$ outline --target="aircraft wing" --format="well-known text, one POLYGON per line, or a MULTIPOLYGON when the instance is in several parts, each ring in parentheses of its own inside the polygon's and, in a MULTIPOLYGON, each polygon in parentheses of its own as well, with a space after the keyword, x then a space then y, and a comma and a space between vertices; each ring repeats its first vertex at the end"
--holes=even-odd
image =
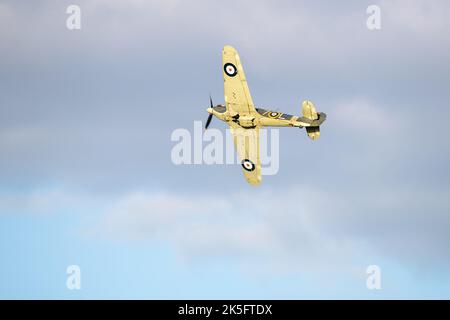
POLYGON ((224 92, 226 107, 234 113, 237 113, 241 115, 252 115, 257 113, 254 106, 247 83, 244 71, 237 51, 232 46, 225 46, 223 50, 223 54, 222 58, 223 62, 224 92))
POLYGON ((245 177, 248 182, 253 185, 260 185, 262 178, 261 171, 259 127, 252 128, 248 129, 244 128, 233 122, 229 122, 231 132, 241 166, 245 177))

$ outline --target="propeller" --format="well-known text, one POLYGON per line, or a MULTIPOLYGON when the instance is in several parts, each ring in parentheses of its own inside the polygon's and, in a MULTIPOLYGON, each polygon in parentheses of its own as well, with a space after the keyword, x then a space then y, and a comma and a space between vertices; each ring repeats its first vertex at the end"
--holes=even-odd
MULTIPOLYGON (((214 115, 210 113, 207 119, 205 126, 205 130, 208 129, 209 126, 213 116, 214 115)), ((210 94, 210 108, 213 108, 213 102, 210 94)))

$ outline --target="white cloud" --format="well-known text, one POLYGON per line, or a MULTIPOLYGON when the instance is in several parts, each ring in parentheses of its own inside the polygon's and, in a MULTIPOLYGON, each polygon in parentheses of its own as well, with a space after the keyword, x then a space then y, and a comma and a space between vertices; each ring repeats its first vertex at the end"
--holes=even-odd
POLYGON ((401 36, 409 39, 407 46, 420 34, 423 41, 431 38, 446 44, 444 30, 449 29, 445 13, 448 6, 447 1, 380 1, 383 16, 389 23, 385 24, 378 39, 365 28, 366 8, 362 5, 336 6, 289 2, 233 1, 223 2, 199 1, 192 3, 175 0, 169 1, 134 1, 82 1, 78 3, 82 10, 83 29, 79 34, 66 31, 64 21, 66 17, 64 3, 43 2, 32 10, 12 4, 3 4, 0 11, 1 36, 16 41, 21 44, 10 50, 19 50, 21 54, 33 53, 35 58, 57 55, 66 55, 75 48, 78 53, 102 58, 116 54, 132 53, 157 58, 186 46, 191 50, 198 43, 213 43, 216 39, 238 45, 255 64, 263 75, 269 62, 277 58, 277 68, 304 71, 310 66, 345 70, 354 60, 389 59, 400 56, 388 54, 393 48, 392 44, 401 36), (298 61, 286 60, 282 56, 298 56, 298 61), (15 22, 12 29, 9 24, 15 22))
POLYGON ((92 199, 82 196, 66 192, 56 189, 39 189, 29 192, 16 192, 0 193, 0 214, 8 215, 23 214, 46 215, 60 213, 65 213, 92 205, 92 199))
POLYGON ((173 247, 184 262, 199 263, 210 260, 219 261, 230 259, 247 269, 264 273, 279 272, 321 274, 334 274, 340 270, 350 270, 361 266, 361 261, 368 257, 392 260, 411 269, 434 266, 439 268, 450 265, 450 257, 448 253, 450 218, 447 213, 450 209, 449 190, 411 187, 398 187, 372 188, 369 184, 360 189, 344 185, 338 190, 314 189, 310 187, 283 188, 278 190, 261 189, 248 192, 231 191, 207 193, 149 192, 137 192, 113 196, 101 197, 83 193, 73 193, 57 189, 39 190, 28 193, 0 195, 0 213, 5 214, 29 213, 41 214, 74 212, 89 220, 78 233, 89 237, 93 242, 101 238, 111 241, 163 242, 173 247))
POLYGON ((263 262, 262 270, 275 268, 293 272, 309 271, 329 267, 331 262, 336 270, 351 263, 364 255, 383 256, 404 263, 416 263, 419 254, 421 262, 439 260, 446 265, 450 264, 450 257, 435 256, 436 247, 447 248, 442 240, 449 237, 444 230, 436 230, 434 235, 429 229, 436 220, 443 226, 450 225, 450 219, 442 214, 450 209, 450 203, 445 197, 445 192, 383 189, 385 190, 338 190, 331 192, 304 187, 270 192, 264 191, 251 192, 251 196, 235 193, 209 195, 165 193, 133 193, 118 199, 103 217, 97 233, 114 239, 153 240, 164 241, 171 244, 183 258, 192 261, 215 258, 231 258, 250 268, 263 262), (424 224, 424 214, 430 220, 424 224), (423 248, 434 248, 426 253, 423 248))
POLYGON ((257 193, 251 199, 236 193, 224 195, 181 195, 166 193, 135 193, 127 195, 118 200, 107 214, 103 218, 100 233, 118 239, 143 239, 162 240, 171 243, 183 259, 191 260, 216 258, 236 258, 244 265, 266 260, 267 268, 275 266, 291 271, 302 268, 316 267, 332 255, 335 261, 340 261, 339 254, 347 250, 345 245, 339 246, 340 250, 336 251, 337 243, 324 232, 317 223, 321 220, 320 212, 316 206, 309 207, 322 196, 312 191, 298 189, 285 193, 257 193), (297 199, 293 202, 283 200, 286 199, 297 199))

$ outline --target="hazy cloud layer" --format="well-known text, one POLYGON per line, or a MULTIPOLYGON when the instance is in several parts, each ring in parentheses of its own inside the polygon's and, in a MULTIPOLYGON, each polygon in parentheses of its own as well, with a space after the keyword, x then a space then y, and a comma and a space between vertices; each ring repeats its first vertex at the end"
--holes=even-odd
POLYGON ((193 261, 206 258, 238 258, 243 263, 257 264, 264 260, 267 268, 276 267, 297 272, 325 268, 329 260, 336 266, 350 265, 365 255, 379 256, 406 264, 413 269, 448 266, 450 257, 444 248, 450 240, 448 233, 450 219, 447 214, 450 207, 450 202, 445 196, 448 192, 435 192, 431 190, 385 189, 369 195, 354 194, 350 191, 341 190, 331 193, 306 187, 270 192, 259 191, 249 198, 245 195, 231 192, 226 195, 179 195, 168 193, 133 193, 120 198, 103 218, 101 235, 105 233, 114 239, 149 239, 169 241, 183 257, 193 261))
MULTIPOLYGON (((449 176, 450 64, 449 21, 445 15, 450 9, 450 2, 414 0, 324 2, 258 1, 137 1, 77 1, 82 10, 82 30, 69 32, 65 26, 67 1, 0 1, 0 213, 62 212, 69 206, 87 215, 100 214, 103 220, 88 230, 96 234, 135 239, 161 239, 173 245, 186 259, 229 257, 251 264, 267 257, 277 257, 278 267, 317 269, 330 259, 343 262, 366 252, 416 267, 439 268, 449 266, 449 176), (266 177, 258 190, 247 185, 238 166, 175 166, 170 162, 171 132, 176 128, 193 129, 193 121, 205 119, 209 91, 217 104, 223 102, 223 81, 221 77, 221 49, 227 43, 239 48, 255 103, 298 115, 302 99, 310 99, 328 116, 319 141, 313 144, 301 130, 282 129, 280 135, 280 170, 276 176, 266 177), (379 4, 382 15, 381 31, 366 30, 367 5, 379 4)), ((217 120, 211 126, 226 129, 217 120)))

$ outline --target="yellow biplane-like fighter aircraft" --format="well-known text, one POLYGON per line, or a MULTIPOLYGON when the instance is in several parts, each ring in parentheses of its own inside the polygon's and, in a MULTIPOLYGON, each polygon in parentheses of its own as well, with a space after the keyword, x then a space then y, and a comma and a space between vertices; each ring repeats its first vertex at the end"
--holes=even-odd
POLYGON ((266 126, 283 127, 292 127, 305 128, 308 136, 313 140, 319 139, 320 134, 320 130, 319 126, 326 120, 326 113, 317 112, 313 103, 305 100, 302 104, 302 116, 295 116, 275 111, 267 110, 255 107, 252 100, 241 61, 236 49, 230 46, 225 46, 223 50, 223 68, 225 105, 218 105, 214 106, 210 97, 210 108, 206 109, 209 114, 205 127, 207 129, 212 119, 213 115, 221 120, 226 122, 230 127, 234 142, 242 168, 244 174, 248 182, 253 185, 259 185, 262 179, 261 172, 261 163, 259 147, 259 129, 266 126))

